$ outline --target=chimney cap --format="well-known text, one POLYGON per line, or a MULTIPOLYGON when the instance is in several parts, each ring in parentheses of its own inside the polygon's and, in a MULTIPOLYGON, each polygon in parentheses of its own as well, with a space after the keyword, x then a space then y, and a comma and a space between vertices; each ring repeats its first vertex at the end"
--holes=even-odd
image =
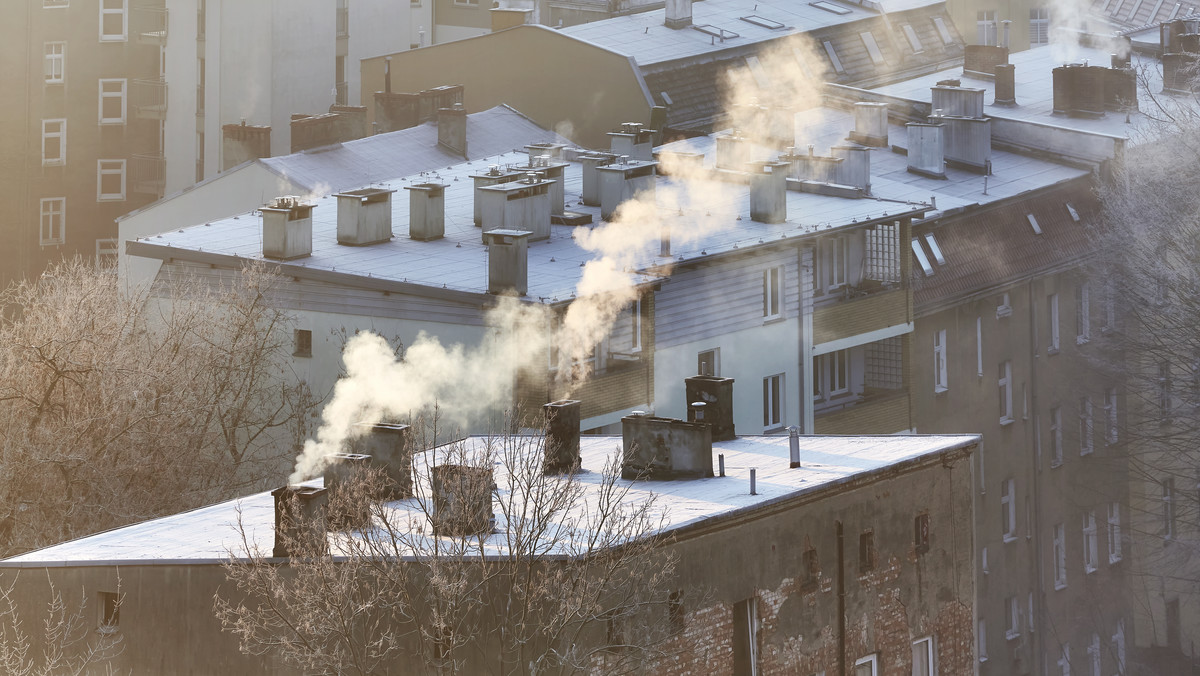
POLYGON ((449 184, 429 183, 421 183, 408 186, 404 186, 404 190, 410 190, 422 192, 428 192, 435 193, 443 190, 450 186, 449 184))

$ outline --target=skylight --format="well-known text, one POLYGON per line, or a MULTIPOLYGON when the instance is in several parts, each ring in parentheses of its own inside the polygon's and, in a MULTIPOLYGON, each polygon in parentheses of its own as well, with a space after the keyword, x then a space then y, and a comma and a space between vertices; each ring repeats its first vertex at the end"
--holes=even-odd
POLYGON ((872 62, 877 65, 881 65, 885 62, 880 49, 872 33, 868 31, 859 34, 867 50, 872 62))
POLYGON ((840 74, 845 74, 845 71, 831 42, 829 41, 824 41, 823 44, 825 50, 832 64, 835 71, 840 74))
POLYGON ((921 245, 919 239, 913 238, 911 241, 912 250, 926 276, 930 276, 934 274, 934 269, 930 262, 928 257, 921 245))
POLYGON ((781 29, 785 27, 783 23, 760 16, 756 15, 751 15, 738 18, 749 23, 773 30, 781 29))
POLYGON ((1027 214, 1027 219, 1029 223, 1035 234, 1040 235, 1044 234, 1037 220, 1033 214, 1027 214))
POLYGON ((850 13, 849 9, 837 6, 829 2, 818 0, 820 1, 808 3, 812 6, 838 15, 845 15, 850 13))
POLYGON ((741 37, 738 33, 731 31, 709 24, 701 24, 699 25, 692 25, 691 28, 698 31, 722 40, 741 37))
POLYGON ((745 61, 758 86, 762 89, 771 89, 771 81, 765 70, 756 56, 746 56, 745 61))
POLYGON ((944 44, 948 45, 953 44, 954 40, 947 27, 945 22, 942 17, 934 17, 933 22, 944 44))
POLYGON ((946 261, 933 233, 928 233, 924 235, 925 240, 928 245, 931 252, 939 265, 946 265, 946 261))
POLYGON ((916 53, 923 51, 923 47, 913 27, 909 24, 903 24, 902 29, 913 51, 916 53))
POLYGON ((1069 203, 1065 203, 1066 208, 1074 222, 1079 223, 1081 219, 1079 214, 1075 208, 1069 203))

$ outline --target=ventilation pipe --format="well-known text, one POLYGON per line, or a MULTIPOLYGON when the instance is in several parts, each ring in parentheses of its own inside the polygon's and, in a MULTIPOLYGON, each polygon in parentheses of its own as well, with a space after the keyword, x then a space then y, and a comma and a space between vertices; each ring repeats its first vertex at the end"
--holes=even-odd
POLYGON ((577 472, 581 467, 580 448, 580 410, 581 402, 577 400, 559 400, 544 405, 546 428, 544 470, 544 474, 560 474, 577 472))
POLYGON ((311 555, 321 555, 328 552, 325 517, 326 489, 300 485, 286 485, 270 492, 274 499, 275 533, 273 555, 280 558, 290 557, 296 554, 311 555))
POLYGON ((789 446, 790 468, 797 468, 801 467, 799 436, 799 427, 795 426, 789 426, 789 446))
POLYGON ((515 292, 519 296, 527 295, 528 288, 528 257, 527 253, 528 241, 531 233, 527 231, 506 229, 497 229, 484 232, 484 241, 488 249, 488 293, 499 294, 515 292))
POLYGON ((355 246, 369 245, 389 241, 392 237, 392 217, 391 202, 393 190, 368 188, 335 194, 337 201, 337 240, 339 244, 355 246))
POLYGON ((409 191, 409 232, 412 239, 426 241, 440 239, 444 236, 445 224, 444 192, 448 185, 432 183, 422 183, 404 187, 409 191))
POLYGON ((262 215, 263 257, 279 260, 291 260, 312 255, 312 211, 315 205, 294 196, 285 196, 274 199, 269 205, 259 208, 262 215))

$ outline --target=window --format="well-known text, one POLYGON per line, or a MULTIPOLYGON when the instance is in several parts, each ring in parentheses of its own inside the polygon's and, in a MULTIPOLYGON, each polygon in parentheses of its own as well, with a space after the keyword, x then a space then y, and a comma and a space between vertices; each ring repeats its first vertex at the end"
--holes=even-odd
POLYGON ((1049 9, 1040 8, 1031 8, 1029 12, 1029 39, 1031 47, 1041 45, 1049 44, 1049 9))
POLYGON ((1063 644, 1061 647, 1061 655, 1057 663, 1061 676, 1070 676, 1070 649, 1068 644, 1063 644))
POLYGON ((874 569, 876 565, 876 551, 874 543, 873 530, 867 530, 860 533, 859 554, 859 573, 865 573, 874 569))
POLYGON ((1079 426, 1080 448, 1080 456, 1090 454, 1093 450, 1093 433, 1092 404, 1089 397, 1081 397, 1079 400, 1079 426))
POLYGON ((1010 301, 1010 293, 1002 293, 1001 301, 997 308, 996 313, 997 319, 1008 317, 1012 314, 1012 309, 1010 301))
POLYGON ((1116 329, 1116 287, 1114 281, 1110 280, 1105 284, 1104 302, 1103 307, 1103 320, 1102 333, 1108 333, 1116 329))
POLYGON ((938 265, 946 265, 946 260, 935 237, 934 233, 928 233, 924 235, 925 241, 938 265))
POLYGON ((935 378, 934 387, 934 391, 938 393, 948 390, 948 376, 946 354, 946 330, 935 331, 933 338, 934 362, 934 374, 935 378))
POLYGON ((916 237, 911 240, 911 245, 914 255, 926 276, 934 275, 934 269, 920 242, 916 237))
POLYGON ((830 41, 823 41, 823 47, 836 73, 843 76, 846 72, 843 67, 833 45, 830 41))
POLYGON ((1105 442, 1110 445, 1118 442, 1118 417, 1117 390, 1113 387, 1107 388, 1105 399, 1105 417, 1106 421, 1105 430, 1105 442))
POLYGON ((1057 467, 1061 465, 1063 461, 1062 442, 1062 426, 1061 407, 1056 406, 1051 409, 1049 414, 1050 428, 1049 432, 1050 439, 1051 467, 1057 467))
POLYGON ((698 353, 697 372, 699 375, 720 376, 719 347, 714 349, 703 351, 698 353))
POLYGON ((915 549, 918 554, 928 553, 929 547, 930 528, 929 523, 929 515, 925 513, 916 516, 914 522, 914 543, 915 549))
POLYGON ((115 266, 118 259, 118 240, 114 238, 103 238, 95 240, 96 252, 96 263, 98 267, 102 267, 115 266))
POLYGON ((670 593, 668 601, 668 615, 669 627, 672 635, 677 635, 683 632, 686 628, 686 617, 683 604, 681 591, 676 590, 670 593))
POLYGON ((1166 478, 1161 482, 1162 494, 1162 509, 1163 531, 1163 538, 1169 540, 1174 538, 1175 534, 1176 519, 1175 515, 1174 478, 1166 478))
MULTIPOLYGON (((625 649, 628 645, 626 634, 627 628, 625 618, 618 609, 612 609, 605 612, 600 616, 606 621, 606 649, 610 652, 618 652, 625 649)), ((443 648, 439 645, 439 657, 444 657, 443 648)))
POLYGON ((66 119, 43 119, 42 124, 42 166, 57 166, 65 163, 66 119))
POLYGON ((782 287, 782 266, 776 266, 763 271, 763 317, 768 320, 782 317, 781 291, 782 287))
POLYGON ((855 663, 854 668, 854 676, 878 676, 878 655, 874 654, 857 659, 855 663))
POLYGON ((914 53, 919 53, 923 51, 923 47, 913 27, 909 24, 902 25, 902 29, 914 53))
POLYGON ((1005 542, 1010 542, 1016 539, 1016 533, 1015 531, 1017 522, 1016 513, 1015 480, 1010 478, 1003 481, 1001 488, 1001 500, 1003 537, 1005 542))
POLYGON ((997 28, 996 17, 996 10, 986 10, 977 12, 977 44, 986 45, 995 45, 997 28))
POLYGON ((1071 203, 1065 203, 1065 206, 1073 222, 1077 223, 1081 223, 1081 218, 1078 212, 1071 203))
POLYGON ((850 394, 850 354, 849 349, 836 351, 815 357, 813 385, 814 389, 814 398, 827 401, 850 394))
POLYGON ((1116 563, 1120 561, 1122 557, 1121 530, 1120 517, 1120 506, 1119 502, 1109 502, 1108 509, 1107 531, 1109 560, 1110 564, 1116 563))
POLYGON ((99 79, 99 124, 124 124, 126 120, 126 99, 127 79, 99 79))
POLYGON ((977 636, 978 650, 978 658, 980 662, 986 662, 988 659, 986 637, 986 624, 984 619, 980 619, 978 622, 977 636))
POLYGON ((336 38, 344 38, 349 36, 348 25, 348 9, 347 4, 348 0, 336 0, 336 38))
POLYGON ((983 363, 982 329, 982 320, 981 316, 977 316, 976 325, 976 346, 977 368, 977 373, 978 377, 982 378, 984 374, 983 363))
POLYGON ((100 0, 100 31, 99 40, 104 41, 125 41, 127 37, 127 23, 126 0, 100 0))
POLYGON ((756 597, 751 597, 735 604, 733 611, 733 646, 734 674, 738 676, 756 676, 758 672, 758 659, 757 648, 759 621, 756 597))
POLYGON ((802 552, 801 590, 814 590, 818 587, 820 570, 817 550, 813 547, 809 546, 802 552))
POLYGON ((954 43, 954 39, 942 17, 934 17, 933 20, 934 25, 944 45, 950 45, 954 43))
POLYGON ((40 199, 40 246, 59 245, 65 243, 65 197, 55 197, 40 199))
POLYGON ((912 661, 913 665, 912 672, 913 676, 932 676, 936 673, 935 666, 935 652, 934 648, 933 637, 931 636, 914 641, 912 645, 912 661))
POLYGON ((1094 632, 1087 650, 1088 654, 1088 661, 1091 668, 1090 672, 1091 676, 1101 676, 1101 665, 1100 642, 1099 635, 1094 632))
POLYGON ((642 347, 641 343, 642 329, 642 302, 640 298, 632 302, 628 310, 629 318, 629 328, 631 335, 631 352, 640 352, 642 347))
POLYGON ((1055 589, 1061 589, 1066 587, 1067 583, 1066 571, 1065 530, 1064 523, 1054 524, 1053 533, 1054 579, 1055 589))
POLYGON ((988 556, 988 552, 986 547, 981 547, 981 570, 985 575, 989 573, 988 556))
POLYGON ((1157 393, 1157 397, 1159 412, 1161 416, 1166 417, 1170 415, 1171 409, 1171 381, 1170 366, 1168 362, 1161 360, 1158 364, 1157 393))
POLYGON ((1077 344, 1083 344, 1089 341, 1090 337, 1090 290, 1089 286, 1086 282, 1078 285, 1075 290, 1076 322, 1076 340, 1077 344))
POLYGON ((999 364, 998 385, 1000 424, 1006 424, 1013 422, 1012 413, 1011 361, 1007 360, 999 364))
POLYGON ((98 620, 98 630, 103 633, 114 633, 119 630, 121 597, 117 592, 99 592, 98 609, 100 613, 98 620))
POLYGON ((472 7, 479 7, 479 0, 454 0, 454 4, 456 5, 472 7))
POLYGON ((1027 619, 1029 630, 1031 633, 1035 631, 1035 625, 1034 620, 1035 616, 1034 611, 1034 599, 1033 594, 1031 591, 1028 595, 1028 612, 1027 619))
POLYGON ((1048 328, 1048 340, 1047 355, 1058 354, 1060 342, 1059 327, 1059 314, 1058 293, 1050 294, 1047 298, 1048 328))
POLYGON ((776 374, 763 379, 763 422, 764 430, 774 430, 782 427, 784 423, 784 415, 783 398, 784 390, 783 383, 785 374, 776 374))
POLYGON ((46 42, 44 45, 44 76, 46 84, 62 84, 65 80, 65 62, 66 42, 46 42))
POLYGON ((1125 640, 1123 620, 1118 620, 1116 630, 1112 638, 1114 655, 1117 662, 1117 674, 1126 674, 1125 644, 1125 640))
POLYGON ((1085 572, 1090 573, 1095 572, 1098 566, 1097 559, 1097 539, 1095 515, 1094 510, 1087 510, 1083 516, 1083 551, 1085 572))
POLYGON ((876 65, 882 65, 885 61, 880 49, 872 33, 868 31, 859 34, 866 48, 871 61, 876 65))
POLYGON ((294 332, 294 349, 293 356, 300 357, 312 357, 312 334, 311 330, 297 329, 294 332))
POLYGON ((126 160, 97 160, 97 201, 117 201, 125 199, 125 180, 126 160))
POLYGON ((1027 214, 1027 220, 1033 231, 1037 235, 1042 235, 1043 232, 1036 218, 1033 214, 1027 214))
POLYGON ((1006 639, 1012 640, 1020 636, 1020 616, 1018 599, 1015 595, 1007 598, 1005 604, 1006 628, 1006 639))

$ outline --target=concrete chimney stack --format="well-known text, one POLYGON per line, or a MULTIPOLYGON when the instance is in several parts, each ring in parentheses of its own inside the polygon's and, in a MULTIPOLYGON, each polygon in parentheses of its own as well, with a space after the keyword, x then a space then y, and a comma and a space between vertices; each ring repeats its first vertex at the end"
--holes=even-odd
POLYGON ((527 295, 528 288, 528 241, 531 233, 523 230, 497 229, 484 232, 484 241, 488 249, 488 293, 499 294, 514 292, 519 296, 527 295))
POLYGON ((787 218, 787 197, 786 182, 788 170, 791 165, 787 162, 750 162, 746 166, 750 176, 750 214, 751 220, 763 223, 783 223, 787 218))
POLYGON ((551 213, 551 190, 555 185, 554 181, 541 178, 537 173, 528 171, 517 181, 477 188, 481 206, 482 226, 485 231, 499 229, 530 231, 529 241, 538 241, 550 238, 551 213))
POLYGON ((492 495, 494 488, 493 470, 489 467, 475 467, 463 465, 446 464, 432 467, 433 511, 431 517, 434 532, 440 535, 471 536, 487 534, 494 528, 494 513, 492 509, 492 495))
POLYGON ((457 103, 449 108, 439 108, 437 113, 438 145, 467 159, 467 115, 465 109, 461 103, 457 103))
POLYGON ((646 199, 653 200, 656 188, 655 170, 658 162, 629 160, 595 168, 600 180, 601 218, 606 221, 611 221, 621 204, 644 195, 646 199))
POLYGON ((910 123, 906 125, 907 135, 907 171, 922 176, 941 179, 945 179, 944 128, 939 122, 929 123, 910 123))
POLYGON ((339 244, 358 246, 374 244, 389 241, 392 236, 392 220, 391 201, 393 190, 366 188, 336 194, 338 214, 337 219, 337 239, 339 244))
POLYGON ((411 428, 405 424, 381 423, 372 424, 366 423, 355 423, 354 428, 357 436, 352 443, 352 448, 356 453, 369 456, 371 460, 370 466, 383 470, 385 485, 383 498, 389 500, 398 500, 413 496, 413 481, 411 435, 411 428))
POLYGON ((653 160, 653 138, 654 134, 653 130, 643 129, 642 123, 632 122, 622 123, 620 130, 606 133, 610 138, 610 152, 618 156, 627 156, 633 160, 648 161, 653 160))
POLYGON ((888 147, 888 104, 873 102, 856 102, 854 106, 854 115, 855 129, 849 135, 849 140, 865 145, 875 147, 888 147))
POLYGON ((291 260, 312 255, 312 211, 315 205, 294 196, 278 197, 268 205, 260 208, 262 216, 263 257, 279 260, 291 260))
POLYGON ((412 239, 423 241, 429 241, 443 238, 445 229, 445 216, 444 197, 447 184, 422 183, 404 187, 409 191, 409 232, 412 239))
POLYGON ((685 28, 692 25, 693 8, 692 7, 692 0, 666 0, 665 9, 665 26, 672 29, 678 29, 685 28))
POLYGON ((546 427, 544 473, 549 474, 573 473, 579 470, 581 465, 580 450, 580 400, 558 400, 544 405, 546 427))
POLYGON ((294 555, 320 555, 328 552, 325 516, 326 489, 300 485, 287 485, 273 490, 275 523, 273 557, 290 557, 294 555))

